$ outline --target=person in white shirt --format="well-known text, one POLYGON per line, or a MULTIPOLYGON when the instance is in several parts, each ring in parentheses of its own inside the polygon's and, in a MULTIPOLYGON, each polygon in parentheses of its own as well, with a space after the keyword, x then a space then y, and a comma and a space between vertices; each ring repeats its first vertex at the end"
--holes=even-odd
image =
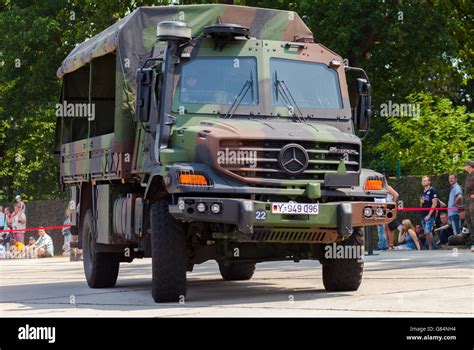
POLYGON ((54 253, 54 248, 52 238, 45 232, 44 228, 41 227, 38 232, 40 238, 36 241, 35 245, 37 248, 37 256, 38 258, 49 257, 53 257, 54 253))
POLYGON ((26 217, 24 213, 21 209, 21 208, 20 204, 16 204, 15 207, 14 212, 11 219, 12 221, 12 229, 15 230, 21 230, 13 233, 13 238, 18 242, 24 243, 24 233, 25 231, 20 231, 26 229, 26 217))

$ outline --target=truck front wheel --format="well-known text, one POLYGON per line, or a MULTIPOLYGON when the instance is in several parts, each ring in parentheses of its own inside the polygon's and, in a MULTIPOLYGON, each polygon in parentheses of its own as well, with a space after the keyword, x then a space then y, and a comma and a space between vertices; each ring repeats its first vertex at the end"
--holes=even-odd
POLYGON ((150 212, 152 259, 152 296, 156 302, 174 302, 179 301, 186 296, 186 277, 187 259, 185 229, 185 224, 178 221, 170 215, 168 208, 169 204, 167 200, 159 200, 151 205, 150 212))
POLYGON ((251 279, 254 273, 256 264, 254 263, 229 263, 219 262, 219 269, 222 276, 224 280, 230 281, 247 280, 251 279))
POLYGON ((361 284, 364 264, 360 262, 361 256, 357 256, 363 252, 364 240, 364 233, 363 229, 354 229, 353 233, 350 237, 339 244, 335 244, 326 246, 325 253, 336 254, 330 258, 326 257, 322 260, 323 266, 323 283, 327 291, 354 291, 358 289, 361 284), (353 256, 338 256, 338 250, 345 252, 341 254, 350 254, 353 256), (344 249, 338 248, 341 245, 344 249), (347 249, 347 247, 354 248, 352 249, 347 249))
POLYGON ((97 236, 93 222, 92 210, 88 210, 85 215, 82 227, 83 249, 83 263, 86 279, 90 288, 106 288, 113 287, 116 283, 118 275, 121 256, 121 253, 115 253, 97 252, 97 236))

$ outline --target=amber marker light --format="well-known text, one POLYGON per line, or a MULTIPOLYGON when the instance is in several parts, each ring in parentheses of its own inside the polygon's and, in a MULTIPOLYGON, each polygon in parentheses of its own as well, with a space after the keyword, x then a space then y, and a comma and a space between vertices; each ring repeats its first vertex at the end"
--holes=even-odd
POLYGON ((209 184, 206 177, 204 175, 198 174, 180 174, 179 177, 179 181, 178 181, 180 185, 199 185, 208 186, 209 184))

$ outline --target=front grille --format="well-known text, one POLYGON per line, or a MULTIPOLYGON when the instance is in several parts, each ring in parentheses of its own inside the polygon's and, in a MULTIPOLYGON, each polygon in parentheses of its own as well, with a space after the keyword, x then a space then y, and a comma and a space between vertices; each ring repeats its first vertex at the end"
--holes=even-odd
POLYGON ((251 241, 264 242, 287 243, 328 243, 336 241, 337 231, 334 229, 329 228, 309 229, 275 228, 270 228, 256 227, 250 238, 251 241))
POLYGON ((221 140, 219 149, 221 154, 230 154, 236 156, 228 161, 219 163, 220 167, 238 177, 242 180, 251 182, 274 183, 280 180, 288 180, 323 181, 325 173, 336 173, 341 159, 345 159, 344 163, 348 172, 358 172, 360 169, 360 147, 358 144, 342 143, 334 143, 303 141, 275 140, 221 140), (279 162, 279 156, 282 148, 289 144, 297 144, 303 147, 308 154, 309 162, 307 168, 299 174, 292 174, 282 169, 282 167, 279 162))

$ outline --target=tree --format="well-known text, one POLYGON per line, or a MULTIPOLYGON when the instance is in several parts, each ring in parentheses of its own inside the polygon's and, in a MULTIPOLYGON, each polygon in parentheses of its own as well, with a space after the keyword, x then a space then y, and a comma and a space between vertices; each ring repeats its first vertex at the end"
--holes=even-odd
POLYGON ((438 98, 426 93, 420 93, 409 96, 407 103, 420 105, 420 115, 408 116, 389 116, 388 121, 392 132, 383 136, 381 142, 376 146, 376 150, 389 167, 395 168, 395 163, 400 159, 402 173, 412 175, 435 174, 444 174, 452 172, 462 172, 466 160, 474 154, 474 113, 467 112, 465 106, 455 106, 448 98, 438 98))

